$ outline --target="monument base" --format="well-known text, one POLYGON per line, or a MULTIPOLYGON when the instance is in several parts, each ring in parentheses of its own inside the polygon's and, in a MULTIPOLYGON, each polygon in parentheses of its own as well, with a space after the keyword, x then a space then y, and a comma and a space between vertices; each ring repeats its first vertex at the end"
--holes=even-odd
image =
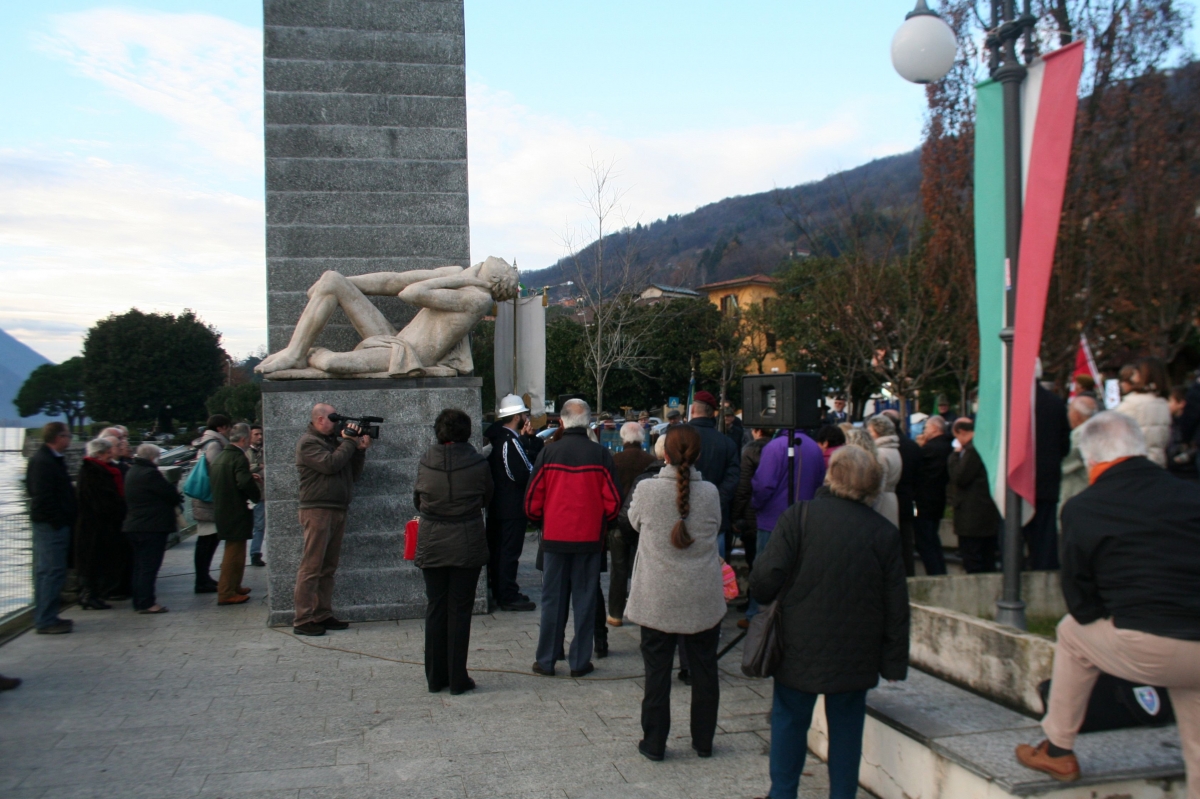
MULTIPOLYGON (((434 441, 433 424, 442 409, 460 408, 473 419, 472 442, 478 449, 482 443, 481 377, 399 379, 266 381, 262 384, 264 446, 267 466, 265 473, 266 519, 265 557, 269 582, 269 626, 291 625, 293 618, 295 578, 304 546, 298 518, 298 476, 294 455, 297 441, 307 427, 313 405, 326 402, 346 416, 383 416, 379 440, 372 443, 349 510, 333 598, 333 610, 338 619, 359 622, 423 617, 426 603, 423 576, 412 562, 403 560, 405 522, 414 517, 413 492, 419 459, 434 441)), ((476 594, 475 613, 486 613, 486 575, 482 572, 476 594)))

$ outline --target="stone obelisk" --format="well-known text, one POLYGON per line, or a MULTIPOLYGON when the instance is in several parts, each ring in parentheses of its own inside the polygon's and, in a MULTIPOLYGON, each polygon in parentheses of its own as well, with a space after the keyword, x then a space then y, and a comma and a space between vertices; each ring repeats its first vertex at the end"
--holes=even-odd
MULTIPOLYGON (((463 0, 415 2, 401 0, 266 0, 264 4, 264 73, 268 319, 270 352, 285 346, 306 301, 306 291, 326 269, 348 275, 469 264, 463 0)), ((291 623, 295 577, 302 549, 294 451, 314 403, 327 401, 344 414, 384 416, 380 440, 372 446, 349 513, 334 597, 334 613, 353 622, 423 616, 424 596, 419 570, 402 558, 404 523, 413 516, 412 488, 420 455, 433 440, 431 423, 443 407, 458 407, 473 416, 477 443, 482 412, 478 377, 366 380, 267 380, 263 386, 270 625, 291 623)), ((326 327, 317 344, 338 351, 352 350, 360 338, 339 310, 326 327)), ((416 310, 391 297, 374 301, 398 331, 416 310)))

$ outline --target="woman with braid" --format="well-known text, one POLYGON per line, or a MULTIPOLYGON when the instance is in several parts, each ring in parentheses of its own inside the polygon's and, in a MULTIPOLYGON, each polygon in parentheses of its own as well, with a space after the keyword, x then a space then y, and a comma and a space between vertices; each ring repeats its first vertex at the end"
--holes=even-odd
POLYGON ((687 656, 692 678, 691 731, 693 749, 702 757, 711 757, 718 711, 719 691, 716 655, 720 623, 726 612, 717 542, 722 518, 719 492, 715 485, 703 481, 700 473, 694 466, 701 452, 701 436, 689 425, 672 426, 665 435, 664 465, 656 477, 643 480, 635 487, 628 511, 629 524, 641 535, 625 617, 641 626, 641 650, 645 666, 645 690, 642 705, 643 740, 638 743, 639 752, 653 762, 664 759, 670 724, 670 694, 672 666, 677 642, 687 656))

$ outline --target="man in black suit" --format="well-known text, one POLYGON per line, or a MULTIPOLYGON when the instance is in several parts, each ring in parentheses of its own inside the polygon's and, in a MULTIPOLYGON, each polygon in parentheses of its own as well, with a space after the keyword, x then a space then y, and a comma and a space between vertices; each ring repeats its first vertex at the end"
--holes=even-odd
POLYGON ((829 411, 824 418, 823 425, 831 425, 835 426, 848 421, 848 414, 845 409, 846 405, 846 400, 844 396, 838 395, 833 400, 833 410, 829 411))
POLYGON ((917 550, 928 575, 946 575, 945 560, 938 530, 945 511, 947 486, 949 478, 947 467, 948 459, 953 450, 953 440, 948 432, 945 420, 937 415, 925 420, 925 443, 920 447, 921 463, 920 476, 915 493, 915 541, 917 550))
POLYGON ((1023 528, 1023 536, 1029 555, 1027 567, 1032 570, 1055 570, 1059 568, 1059 554, 1057 520, 1057 511, 1062 475, 1062 461, 1070 451, 1070 429, 1065 402, 1039 383, 1035 392, 1035 515, 1023 528))
POLYGON ((488 458, 491 469, 494 488, 493 498, 487 514, 487 535, 489 550, 488 576, 495 602, 505 611, 531 611, 536 607, 529 597, 521 593, 516 579, 527 526, 527 518, 524 511, 524 497, 532 469, 532 462, 521 441, 520 431, 529 417, 529 411, 520 397, 509 395, 503 398, 498 413, 498 423, 487 432, 493 444, 488 458))

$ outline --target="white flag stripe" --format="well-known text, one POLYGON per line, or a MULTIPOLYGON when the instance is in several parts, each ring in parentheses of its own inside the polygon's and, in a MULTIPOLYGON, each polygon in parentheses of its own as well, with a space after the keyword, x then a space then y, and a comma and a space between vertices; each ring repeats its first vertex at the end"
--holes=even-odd
POLYGON ((1024 207, 1029 168, 1037 116, 1045 71, 1045 60, 1038 57, 1027 69, 1027 76, 1022 84, 1020 113, 1021 117, 1022 173, 1022 206, 1024 207))

